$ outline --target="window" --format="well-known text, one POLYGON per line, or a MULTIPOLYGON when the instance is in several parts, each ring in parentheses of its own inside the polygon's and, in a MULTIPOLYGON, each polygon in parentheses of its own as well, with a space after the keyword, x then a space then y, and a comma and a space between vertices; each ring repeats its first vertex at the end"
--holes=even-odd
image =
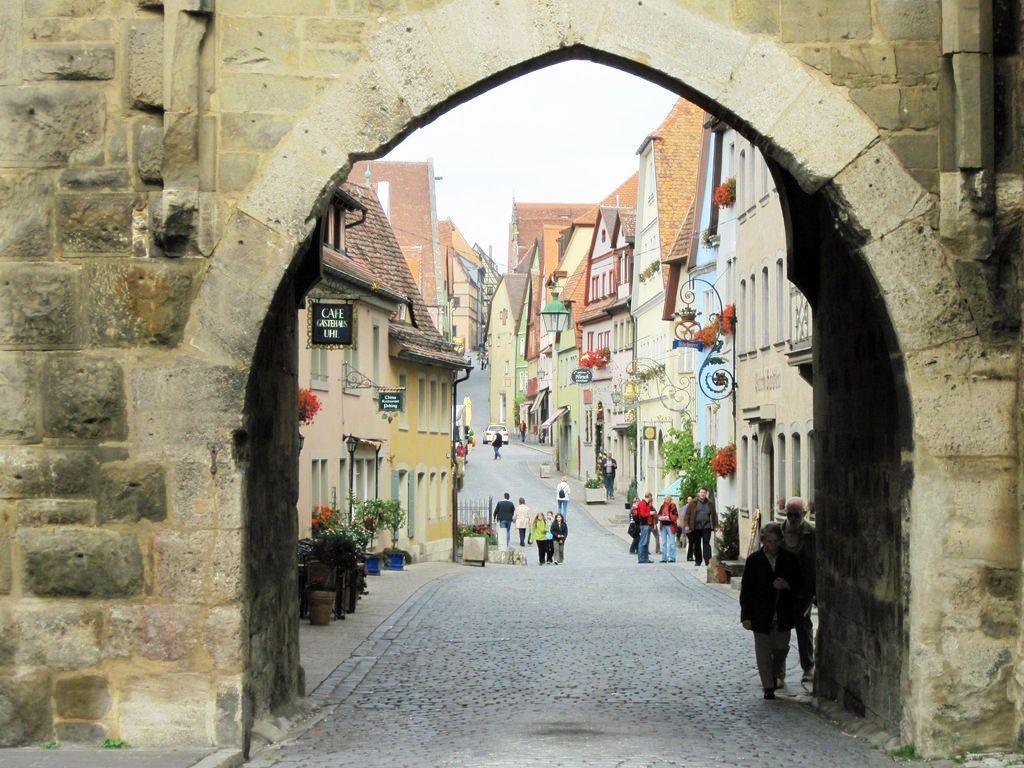
POLYGON ((457 325, 453 325, 452 332, 453 337, 459 338, 458 330, 458 326, 457 325))
POLYGON ((769 320, 770 316, 769 303, 770 299, 768 273, 768 267, 762 268, 761 287, 761 300, 762 306, 761 310, 762 322, 762 327, 761 346, 766 347, 770 344, 770 324, 769 320))
POLYGON ((770 192, 771 187, 770 180, 770 176, 766 159, 762 156, 761 160, 762 180, 761 185, 762 183, 762 199, 767 198, 770 192))
MULTIPOLYGON (((346 365, 345 370, 343 370, 343 376, 347 383, 349 377, 359 371, 359 359, 358 348, 353 344, 353 346, 346 347, 343 352, 343 360, 346 365)), ((348 394, 360 394, 359 389, 352 387, 346 386, 344 391, 348 394)), ((353 380, 358 377, 352 376, 353 380)))
POLYGON ((415 497, 415 506, 419 509, 426 511, 426 516, 429 520, 430 513, 428 495, 428 487, 426 473, 421 472, 417 474, 415 497))
POLYGON ((594 348, 594 332, 587 332, 587 351, 592 351, 594 348))
POLYGON ((741 440, 741 445, 739 459, 739 482, 740 504, 741 508, 747 508, 748 500, 748 491, 747 482, 749 458, 749 450, 748 439, 745 435, 741 440))
POLYGON ((776 340, 780 342, 785 341, 785 285, 784 268, 782 259, 781 258, 776 261, 776 289, 775 293, 776 303, 776 340))
POLYGON ((585 424, 584 443, 590 445, 593 441, 593 410, 589 407, 585 412, 585 424))
MULTIPOLYGON (((736 311, 737 318, 741 320, 745 319, 746 303, 746 280, 741 280, 739 286, 736 311)), ((745 351, 742 344, 737 344, 738 350, 739 352, 745 351)))
POLYGON ((365 490, 365 461, 361 459, 355 459, 353 463, 353 486, 351 490, 352 494, 357 501, 366 499, 365 490))
POLYGON ((815 453, 815 437, 813 431, 807 433, 807 480, 805 492, 805 500, 811 503, 814 499, 814 475, 815 453))
POLYGON ((777 474, 778 480, 778 494, 780 498, 787 498, 786 436, 783 434, 778 435, 778 450, 777 454, 778 468, 777 474))
POLYGON ((452 300, 452 306, 457 309, 460 305, 460 297, 456 296, 451 298, 451 302, 452 300))
POLYGON ((451 401, 449 393, 449 382, 442 382, 440 388, 440 395, 439 414, 440 420, 438 429, 442 432, 451 432, 450 425, 451 427, 451 401))
POLYGON ((429 476, 428 492, 429 496, 429 510, 428 515, 429 519, 437 519, 438 515, 439 507, 438 477, 436 472, 431 472, 429 476))
POLYGON ((751 509, 760 509, 760 503, 759 469, 760 457, 758 436, 754 435, 751 439, 750 454, 750 499, 751 509))
POLYGON ((749 158, 749 168, 746 173, 747 186, 746 201, 748 207, 753 207, 756 201, 755 190, 756 173, 755 168, 756 158, 758 154, 752 146, 749 158))
POLYGON ((418 380, 418 431, 423 432, 427 430, 427 415, 426 402, 427 390, 425 378, 421 375, 418 380))
POLYGON ((801 438, 799 433, 793 433, 791 446, 792 448, 792 486, 794 495, 801 495, 801 438))
POLYGON ((328 504, 330 500, 328 494, 328 474, 327 459, 313 459, 311 467, 311 495, 313 506, 328 504))
POLYGON ((448 514, 441 515, 440 512, 448 510, 448 500, 451 498, 448 487, 448 472, 442 472, 440 476, 439 501, 439 517, 447 518, 451 516, 448 514))
POLYGON ((407 374, 401 373, 398 377, 398 387, 405 390, 405 398, 404 407, 398 414, 398 421, 400 429, 408 429, 408 410, 409 406, 407 385, 408 387, 408 379, 407 374))
POLYGON ((737 212, 741 213, 746 209, 745 200, 746 176, 747 172, 746 163, 746 150, 741 150, 739 154, 739 159, 737 168, 736 189, 737 198, 736 203, 737 212))
POLYGON ((316 389, 325 390, 329 390, 329 363, 328 350, 319 348, 314 348, 310 350, 311 354, 311 365, 310 386, 316 389))
POLYGON ((348 471, 347 458, 341 458, 339 462, 339 486, 341 491, 338 497, 338 503, 341 508, 347 512, 348 506, 348 471))
POLYGON ((429 383, 429 404, 428 427, 429 431, 437 431, 438 425, 438 399, 437 384, 436 380, 431 379, 429 383))
POLYGON ((380 344, 380 325, 374 324, 372 328, 372 343, 373 365, 373 379, 374 383, 380 383, 381 379, 380 362, 381 345, 380 344))
POLYGON ((749 318, 747 342, 748 342, 748 351, 755 351, 756 347, 756 306, 757 298, 755 277, 751 275, 749 281, 750 287, 748 309, 749 318))

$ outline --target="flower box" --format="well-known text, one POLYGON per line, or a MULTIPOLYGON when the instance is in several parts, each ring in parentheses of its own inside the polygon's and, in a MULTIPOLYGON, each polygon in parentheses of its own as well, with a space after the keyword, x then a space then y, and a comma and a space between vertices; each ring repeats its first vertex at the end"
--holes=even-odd
POLYGON ((469 563, 477 563, 482 567, 486 565, 488 546, 488 539, 484 536, 466 536, 463 538, 462 551, 462 561, 464 564, 469 563))
POLYGON ((587 504, 601 503, 602 504, 607 501, 607 494, 605 488, 585 488, 585 500, 587 504))

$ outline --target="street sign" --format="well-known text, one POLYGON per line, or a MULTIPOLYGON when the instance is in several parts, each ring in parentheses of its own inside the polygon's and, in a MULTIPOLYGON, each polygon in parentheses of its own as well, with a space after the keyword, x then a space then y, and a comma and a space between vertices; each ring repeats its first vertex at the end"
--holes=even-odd
POLYGON ((352 303, 324 300, 310 299, 307 308, 307 348, 338 349, 353 346, 354 314, 354 307, 352 303))
POLYGON ((378 412, 399 412, 404 411, 404 401, 405 389, 391 389, 385 390, 383 389, 378 391, 378 412))
POLYGON ((591 383, 593 379, 593 373, 591 369, 587 368, 576 368, 571 373, 571 380, 577 384, 584 384, 591 383))

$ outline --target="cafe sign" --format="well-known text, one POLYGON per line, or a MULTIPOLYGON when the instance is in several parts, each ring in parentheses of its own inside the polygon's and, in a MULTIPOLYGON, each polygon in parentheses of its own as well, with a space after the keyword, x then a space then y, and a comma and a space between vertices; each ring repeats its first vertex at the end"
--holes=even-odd
POLYGON ((576 368, 571 373, 571 380, 576 384, 587 384, 592 382, 593 378, 593 371, 588 368, 576 368))
POLYGON ((353 346, 355 318, 353 303, 334 300, 309 299, 307 307, 307 348, 339 349, 353 346))
POLYGON ((378 411, 384 413, 403 412, 404 408, 405 388, 399 388, 397 389, 382 389, 378 390, 378 411))

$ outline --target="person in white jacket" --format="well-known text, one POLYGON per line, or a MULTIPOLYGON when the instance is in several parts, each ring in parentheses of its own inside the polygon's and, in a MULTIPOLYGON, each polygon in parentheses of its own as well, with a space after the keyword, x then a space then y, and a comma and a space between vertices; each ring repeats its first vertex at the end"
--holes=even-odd
POLYGON ((513 518, 513 522, 519 532, 520 546, 525 548, 527 532, 532 522, 530 510, 523 497, 519 497, 517 506, 513 518))
POLYGON ((564 520, 567 519, 567 514, 570 492, 570 487, 567 481, 567 477, 563 476, 556 489, 557 505, 558 512, 562 515, 564 520))

